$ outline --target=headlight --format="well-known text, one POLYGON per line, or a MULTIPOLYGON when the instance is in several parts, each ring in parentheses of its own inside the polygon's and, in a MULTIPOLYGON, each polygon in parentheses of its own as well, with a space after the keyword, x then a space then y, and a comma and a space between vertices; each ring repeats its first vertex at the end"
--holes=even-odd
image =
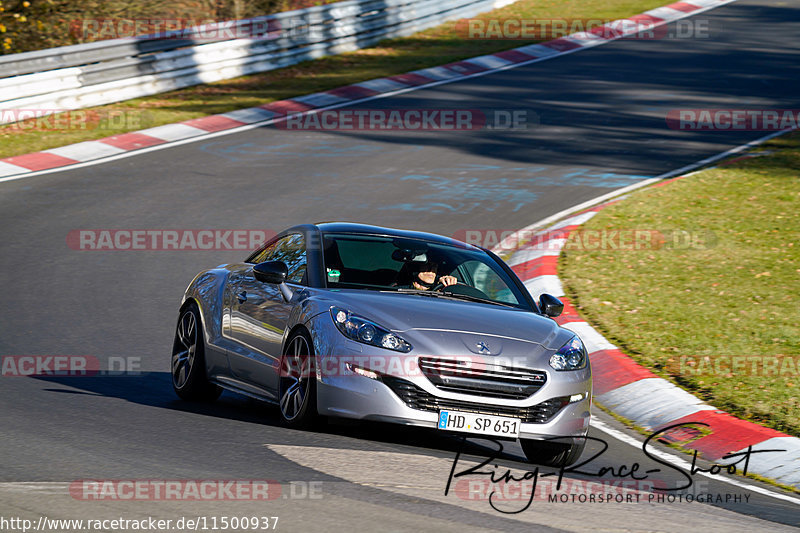
POLYGON ((551 367, 558 371, 575 370, 581 369, 586 367, 587 359, 586 349, 579 337, 575 335, 554 354, 550 358, 549 363, 551 367))
POLYGON ((334 322, 339 330, 347 337, 358 342, 391 350, 406 353, 412 350, 412 346, 402 338, 382 327, 362 317, 353 314, 347 310, 336 307, 331 307, 330 311, 334 322))

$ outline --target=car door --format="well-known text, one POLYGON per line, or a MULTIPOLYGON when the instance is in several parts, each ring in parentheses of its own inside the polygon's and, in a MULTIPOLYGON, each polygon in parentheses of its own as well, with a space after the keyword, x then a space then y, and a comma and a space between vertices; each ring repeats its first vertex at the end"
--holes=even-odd
MULTIPOLYGON (((254 278, 252 266, 247 266, 231 279, 230 336, 237 344, 238 349, 228 352, 231 370, 235 378, 262 389, 269 396, 278 397, 278 373, 284 335, 291 315, 293 304, 286 302, 278 285, 260 282, 254 278)), ((284 261, 288 267, 287 283, 297 289, 306 283, 306 256, 305 239, 301 233, 292 233, 279 239, 256 257, 254 264, 266 261, 284 261)))

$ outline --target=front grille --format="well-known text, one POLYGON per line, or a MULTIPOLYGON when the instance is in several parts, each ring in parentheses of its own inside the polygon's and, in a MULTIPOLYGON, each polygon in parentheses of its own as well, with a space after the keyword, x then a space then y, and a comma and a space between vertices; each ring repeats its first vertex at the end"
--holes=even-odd
POLYGON ((536 392, 545 384, 547 377, 545 372, 519 367, 510 367, 473 360, 442 359, 420 357, 419 362, 420 369, 430 382, 440 390, 465 394, 472 394, 488 397, 507 399, 526 399, 536 392))
POLYGON ((489 415, 519 418, 524 423, 546 423, 554 417, 568 402, 568 398, 564 397, 553 398, 532 406, 520 407, 492 405, 456 400, 439 398, 434 396, 407 380, 390 376, 381 376, 382 381, 410 408, 425 411, 437 412, 441 410, 451 410, 489 415))

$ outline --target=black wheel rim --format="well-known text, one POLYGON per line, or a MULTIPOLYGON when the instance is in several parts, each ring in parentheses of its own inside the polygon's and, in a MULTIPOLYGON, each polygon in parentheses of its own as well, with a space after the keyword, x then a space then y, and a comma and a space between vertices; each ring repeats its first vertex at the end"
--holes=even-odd
POLYGON ((174 386, 180 389, 184 387, 188 380, 195 358, 198 336, 198 330, 195 316, 192 311, 187 311, 182 316, 177 326, 176 339, 177 340, 172 359, 172 373, 174 386))
POLYGON ((280 383, 280 407, 282 415, 286 420, 293 420, 298 417, 303 407, 308 391, 310 376, 310 364, 311 358, 309 354, 310 350, 307 340, 301 335, 297 335, 290 343, 282 359, 280 383))

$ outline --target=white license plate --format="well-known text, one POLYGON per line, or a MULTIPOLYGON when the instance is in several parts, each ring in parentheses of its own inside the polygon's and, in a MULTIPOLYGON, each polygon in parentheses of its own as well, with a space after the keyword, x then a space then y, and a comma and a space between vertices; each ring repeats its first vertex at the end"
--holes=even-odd
POLYGON ((447 411, 443 410, 439 412, 438 429, 462 432, 483 435, 487 435, 509 437, 518 437, 521 423, 521 419, 454 411, 447 411))

